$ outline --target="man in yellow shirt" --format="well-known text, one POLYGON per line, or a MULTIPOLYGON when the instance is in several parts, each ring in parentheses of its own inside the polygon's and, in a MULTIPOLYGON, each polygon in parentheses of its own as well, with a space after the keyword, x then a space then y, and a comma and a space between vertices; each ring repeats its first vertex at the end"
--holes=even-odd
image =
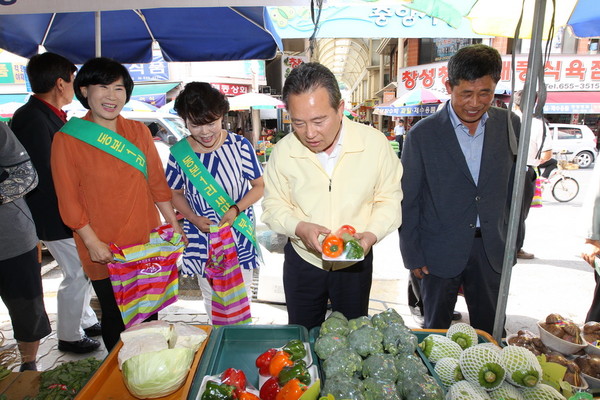
POLYGON ((400 186, 402 168, 387 139, 377 130, 343 117, 344 105, 336 78, 330 70, 317 63, 305 63, 292 71, 286 80, 283 90, 283 100, 291 117, 294 133, 281 139, 274 148, 266 168, 262 220, 273 230, 290 238, 284 250, 285 255, 283 277, 289 323, 303 325, 310 329, 323 323, 329 299, 334 311, 341 311, 348 319, 367 314, 372 277, 372 245, 400 226, 402 193, 400 186), (354 235, 365 251, 365 259, 355 263, 322 260, 321 242, 324 237, 345 224, 352 225, 358 232, 354 235))

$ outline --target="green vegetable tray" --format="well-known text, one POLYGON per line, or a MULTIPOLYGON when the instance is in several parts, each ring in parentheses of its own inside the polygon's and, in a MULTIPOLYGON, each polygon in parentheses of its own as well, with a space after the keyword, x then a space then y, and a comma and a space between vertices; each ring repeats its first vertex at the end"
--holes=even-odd
MULTIPOLYGON (((255 361, 258 356, 270 348, 276 348, 284 346, 289 340, 298 339, 308 343, 309 337, 306 327, 298 325, 234 325, 214 328, 194 377, 187 399, 192 400, 200 399, 201 395, 200 391, 203 378, 207 375, 217 375, 229 368, 241 369, 245 373, 248 383, 257 388, 259 387, 258 370, 255 365, 255 361)), ((316 361, 316 356, 313 352, 312 357, 316 361)))
MULTIPOLYGON (((438 375, 434 370, 434 366, 432 365, 419 347, 417 347, 417 353, 427 368, 429 373, 439 384, 445 392, 444 387, 438 375)), ((419 343, 430 334, 436 334, 445 335, 448 330, 434 329, 430 330, 420 329, 411 329, 412 333, 416 335, 419 343)), ((497 344, 495 340, 487 333, 480 330, 476 330, 479 343, 491 342, 497 344)), ((315 327, 310 330, 309 335, 309 342, 314 353, 314 343, 319 336, 320 331, 320 327, 315 327)), ((313 353, 313 364, 317 365, 319 369, 319 373, 322 381, 321 385, 323 386, 326 378, 322 372, 319 358, 314 354, 313 353)))

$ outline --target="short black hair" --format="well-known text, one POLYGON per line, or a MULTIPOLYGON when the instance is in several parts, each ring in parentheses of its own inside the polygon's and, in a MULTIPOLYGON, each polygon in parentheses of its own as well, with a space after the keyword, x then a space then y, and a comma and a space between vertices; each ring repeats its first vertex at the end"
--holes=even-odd
POLYGON ((448 81, 452 87, 458 85, 461 80, 468 81, 473 81, 488 75, 492 78, 496 84, 500 79, 502 67, 502 60, 498 51, 492 47, 481 44, 476 44, 461 48, 450 59, 448 63, 448 81))
POLYGON ((91 85, 110 85, 122 77, 126 92, 126 103, 130 100, 131 94, 133 90, 134 83, 126 67, 114 60, 103 57, 89 59, 81 68, 77 74, 74 83, 74 90, 77 98, 86 109, 90 108, 86 98, 82 95, 81 88, 91 85))
POLYGON ((282 99, 287 108, 290 94, 296 95, 311 92, 320 87, 325 88, 328 92, 331 107, 335 109, 340 105, 341 98, 341 94, 337 80, 334 74, 328 68, 321 64, 314 62, 304 63, 291 71, 284 84, 282 91, 282 99))
POLYGON ((205 125, 223 117, 229 110, 229 103, 224 94, 206 82, 189 82, 179 94, 176 99, 173 107, 177 114, 186 121, 188 121, 195 125, 205 125))
POLYGON ((55 53, 49 52, 35 55, 29 60, 26 68, 26 72, 33 92, 37 94, 42 94, 50 92, 55 86, 58 78, 62 78, 66 82, 71 82, 72 76, 77 70, 76 66, 66 58, 55 53))

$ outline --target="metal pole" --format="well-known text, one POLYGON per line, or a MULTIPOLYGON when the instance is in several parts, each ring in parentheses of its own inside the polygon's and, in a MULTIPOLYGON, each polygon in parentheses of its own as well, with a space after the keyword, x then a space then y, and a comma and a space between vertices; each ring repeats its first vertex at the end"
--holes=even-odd
POLYGON ((95 53, 96 57, 101 57, 101 16, 100 11, 95 11, 95 53))
POLYGON ((506 316, 506 309, 512 269, 514 262, 517 234, 521 211, 527 157, 528 151, 533 110, 536 96, 538 71, 542 68, 542 50, 541 45, 546 5, 546 0, 537 0, 535 6, 531 42, 531 48, 528 59, 528 66, 521 104, 522 116, 514 184, 509 219, 508 229, 498 301, 494 324, 493 337, 497 342, 501 343, 506 316))

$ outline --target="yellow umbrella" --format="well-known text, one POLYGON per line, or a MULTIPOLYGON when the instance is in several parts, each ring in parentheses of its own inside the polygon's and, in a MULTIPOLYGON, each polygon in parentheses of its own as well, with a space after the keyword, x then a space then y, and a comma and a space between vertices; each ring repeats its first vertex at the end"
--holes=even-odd
MULTIPOLYGON (((532 34, 533 16, 536 0, 525 0, 524 8, 523 5, 523 0, 478 0, 473 7, 467 17, 471 22, 471 26, 474 32, 484 35, 508 37, 514 37, 520 11, 523 7, 523 19, 521 25, 519 38, 524 39, 530 39, 532 34)), ((556 7, 554 26, 558 27, 566 25, 578 0, 557 0, 556 7)), ((543 32, 542 37, 547 37, 551 24, 553 14, 552 10, 553 2, 548 0, 546 7, 543 32)))

